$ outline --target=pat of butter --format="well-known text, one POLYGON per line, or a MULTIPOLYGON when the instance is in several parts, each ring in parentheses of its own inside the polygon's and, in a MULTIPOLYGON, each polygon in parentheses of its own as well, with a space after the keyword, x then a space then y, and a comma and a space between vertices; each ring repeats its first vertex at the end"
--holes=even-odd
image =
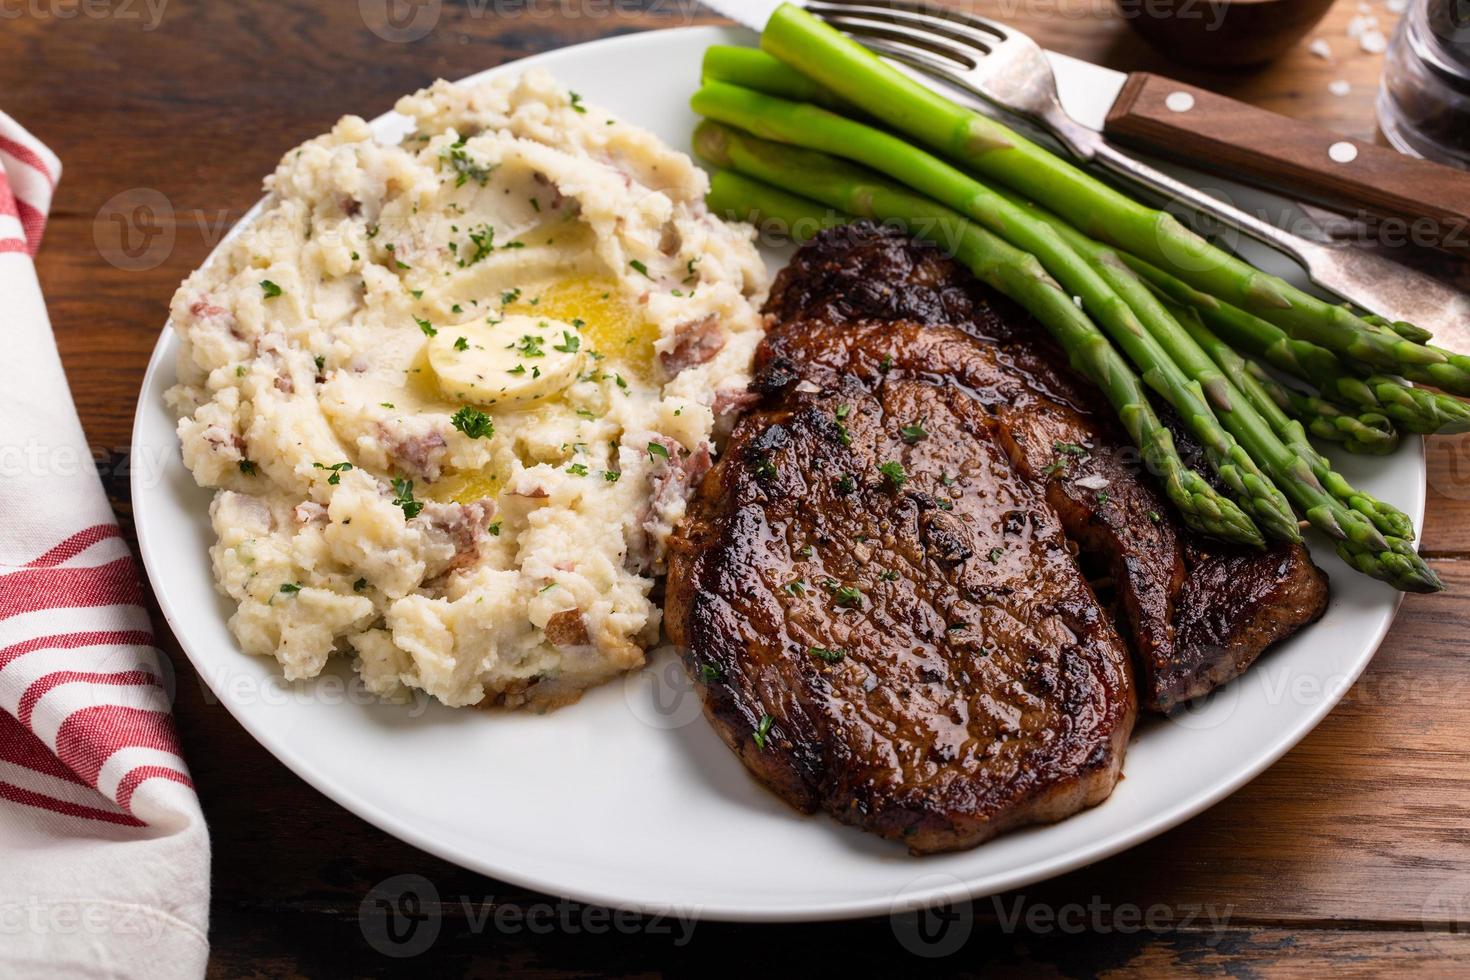
POLYGON ((561 320, 513 314, 493 323, 482 321, 442 327, 428 342, 426 355, 444 393, 453 400, 482 405, 535 402, 556 394, 577 379, 587 358, 578 329, 561 320))

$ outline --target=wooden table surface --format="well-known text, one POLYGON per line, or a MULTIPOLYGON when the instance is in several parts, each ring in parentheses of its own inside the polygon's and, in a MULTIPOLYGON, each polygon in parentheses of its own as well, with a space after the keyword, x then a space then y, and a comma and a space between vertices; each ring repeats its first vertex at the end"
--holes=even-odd
MULTIPOLYGON (((1447 972, 1470 951, 1463 933, 1470 920, 1470 764, 1470 439, 1446 438, 1431 442, 1429 518, 1422 546, 1452 590, 1446 596, 1410 598, 1370 669, 1320 727, 1268 772, 1197 819, 1125 854, 1047 883, 973 904, 970 938, 951 956, 926 960, 913 957, 888 919, 810 926, 762 927, 699 923, 690 938, 646 922, 637 930, 594 934, 579 910, 550 932, 496 927, 495 909, 524 910, 557 901, 460 870, 383 834, 324 798, 260 749, 206 690, 164 630, 162 642, 178 672, 177 720, 212 829, 215 850, 212 971, 219 976, 374 975, 405 967, 446 975, 521 972, 552 976, 679 972, 737 964, 748 973, 845 966, 1070 975, 1174 970, 1241 975, 1428 969, 1447 972), (366 942, 358 911, 370 888, 400 873, 426 877, 438 892, 439 940, 413 960, 388 959, 366 942)), ((444 4, 436 28, 413 43, 388 43, 367 28, 362 14, 385 1, 162 0, 88 4, 0 0, 0 106, 46 140, 67 165, 39 268, 78 407, 117 507, 127 520, 126 450, 139 382, 175 286, 258 197, 259 182, 283 152, 350 111, 370 117, 436 76, 457 77, 524 55, 602 36, 715 20, 688 0, 523 0, 444 4)), ((1336 52, 1330 63, 1299 47, 1265 70, 1242 76, 1200 74, 1171 65, 1140 44, 1104 0, 1002 0, 977 7, 1023 27, 1052 48, 1118 68, 1158 70, 1359 137, 1373 136, 1372 98, 1382 59, 1360 52, 1345 30, 1360 4, 1341 0, 1318 31, 1336 52), (1328 93, 1335 78, 1351 83, 1345 97, 1328 93)), ((1376 0, 1371 8, 1386 27, 1394 17, 1376 0)))

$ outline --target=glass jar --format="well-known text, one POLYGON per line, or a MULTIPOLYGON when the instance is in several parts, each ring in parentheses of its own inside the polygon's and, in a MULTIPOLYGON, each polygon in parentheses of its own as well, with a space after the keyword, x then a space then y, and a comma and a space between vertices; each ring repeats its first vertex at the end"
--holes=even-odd
POLYGON ((1395 31, 1387 55, 1377 106, 1378 124, 1391 144, 1402 152, 1470 170, 1470 0, 1412 0, 1395 31))

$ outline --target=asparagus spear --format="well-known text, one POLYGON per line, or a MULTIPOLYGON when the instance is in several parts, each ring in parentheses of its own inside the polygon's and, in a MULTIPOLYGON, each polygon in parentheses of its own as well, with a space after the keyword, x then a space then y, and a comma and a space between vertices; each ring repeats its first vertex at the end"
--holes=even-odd
MULTIPOLYGON (((1229 500, 1199 495, 1176 483, 1176 476, 1191 482, 1199 478, 1184 467, 1166 432, 1149 409, 1137 378, 1098 331, 1045 274, 1034 257, 1022 253, 940 205, 890 184, 870 172, 820 154, 771 143, 704 121, 695 134, 696 151, 711 162, 738 170, 766 184, 779 184, 803 196, 857 215, 906 222, 913 233, 942 238, 948 234, 957 256, 984 280, 1027 306, 1071 354, 1074 366, 1097 383, 1113 404, 1153 471, 1164 476, 1166 491, 1193 527, 1199 525, 1201 503, 1208 508, 1229 506, 1229 500)), ((1268 471, 1289 478, 1282 483, 1312 521, 1336 536, 1339 554, 1357 569, 1407 591, 1438 591, 1444 586, 1404 539, 1383 536, 1367 518, 1338 501, 1319 483, 1308 462, 1284 447, 1269 430, 1262 432, 1248 426, 1252 456, 1269 461, 1268 471)))
MULTIPOLYGON (((899 138, 822 110, 711 80, 691 100, 695 110, 726 123, 759 130, 784 142, 838 153, 876 167, 978 221, 1016 247, 1035 256, 1051 276, 1070 292, 1135 364, 1146 383, 1168 401, 1205 450, 1210 463, 1237 501, 1269 537, 1290 541, 1300 541, 1300 532, 1289 501, 1217 420, 1200 382, 1179 367, 1152 331, 1143 328, 1133 306, 1116 293, 1116 284, 1087 262, 1058 230, 1028 213, 1027 209, 929 154, 908 146, 899 138)), ((1219 370, 1201 353, 1200 362, 1218 376, 1219 370)), ((1138 291, 1152 301, 1152 295, 1129 273, 1138 291)), ((1155 300, 1147 313, 1168 316, 1155 300)))
POLYGON ((1418 344, 1258 270, 1193 233, 1168 214, 1137 203, 998 122, 964 108, 898 72, 870 52, 798 7, 783 3, 772 16, 760 40, 764 50, 866 112, 940 152, 1054 210, 1080 231, 1161 265, 1198 288, 1225 299, 1276 324, 1292 335, 1395 373, 1411 367, 1432 376, 1434 385, 1458 393, 1470 393, 1470 357, 1418 344))
MULTIPOLYGON (((1316 385, 1324 399, 1382 414, 1412 432, 1423 434, 1446 434, 1470 431, 1470 404, 1442 394, 1408 386, 1396 378, 1376 373, 1339 357, 1321 346, 1292 338, 1271 323, 1199 291, 1174 276, 1134 256, 1123 255, 1124 261, 1164 294, 1199 311, 1209 326, 1233 345, 1268 362, 1272 366, 1316 385)), ((1409 378, 1433 383, 1431 378, 1409 378)))
POLYGON ((1283 411, 1265 384, 1250 370, 1246 359, 1208 329, 1194 310, 1173 306, 1177 321, 1235 383, 1239 391, 1286 445, 1308 462, 1314 474, 1326 489, 1345 504, 1365 516, 1385 535, 1412 540, 1416 534, 1411 520, 1397 509, 1353 488, 1310 443, 1301 424, 1283 411))
MULTIPOLYGON (((695 130, 694 149, 705 160, 772 185, 779 185, 822 204, 857 216, 902 222, 911 232, 945 245, 982 280, 1018 302, 1039 319, 1068 354, 1074 367, 1101 388, 1152 472, 1162 480, 1165 492, 1189 526, 1208 534, 1259 547, 1264 543, 1252 519, 1182 462, 1168 430, 1153 412, 1138 376, 1063 289, 1045 271, 1038 260, 944 207, 881 179, 878 175, 830 156, 763 141, 706 120, 695 130)), ((757 199, 755 211, 791 214, 792 201, 789 194, 757 199)))
MULTIPOLYGON (((1087 238, 1053 214, 1033 205, 1030 212, 1053 227, 1076 251, 1092 264, 1139 314, 1139 320, 1155 334, 1175 363, 1205 387, 1221 423, 1259 460, 1279 459, 1284 464, 1292 454, 1307 462, 1320 487, 1342 506, 1332 507, 1317 499, 1314 512, 1311 495, 1300 491, 1294 495, 1314 524, 1337 538, 1339 527, 1352 539, 1355 530, 1344 522, 1343 507, 1355 509, 1383 534, 1413 539, 1413 524, 1401 514, 1354 490, 1311 445, 1300 425, 1290 419, 1267 397, 1258 382, 1246 373, 1241 358, 1202 329, 1196 333, 1175 313, 1191 313, 1178 306, 1166 308, 1112 248, 1087 238), (1211 345, 1225 350, 1208 350, 1211 345), (1241 386, 1251 385, 1248 393, 1241 386)), ((1277 465, 1270 470, 1280 486, 1290 492, 1298 471, 1277 465)), ((1365 536, 1360 538, 1362 546, 1380 549, 1389 545, 1365 536)))
POLYGON ((828 90, 779 60, 757 49, 744 47, 715 45, 706 50, 702 63, 702 81, 713 79, 798 101, 814 103, 839 111, 851 111, 851 107, 835 96, 828 90))
MULTIPOLYGON (((1290 417, 1301 423, 1308 432, 1321 439, 1342 444, 1348 451, 1360 454, 1381 455, 1394 451, 1399 441, 1399 434, 1392 421, 1380 413, 1366 411, 1356 415, 1348 414, 1326 399, 1301 392, 1281 383, 1271 376, 1256 362, 1242 359, 1244 367, 1279 408, 1290 417)), ((1199 316, 1191 308, 1190 315, 1199 316)))

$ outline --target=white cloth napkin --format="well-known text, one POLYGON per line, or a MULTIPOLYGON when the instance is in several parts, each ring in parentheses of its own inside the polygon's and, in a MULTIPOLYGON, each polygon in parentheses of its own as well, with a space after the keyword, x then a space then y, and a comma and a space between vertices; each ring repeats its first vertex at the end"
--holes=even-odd
POLYGON ((0 363, 0 977, 93 977, 162 978, 203 976, 208 954, 209 843, 203 817, 173 730, 170 703, 143 600, 139 574, 104 495, 67 386, 33 265, 60 166, 56 156, 0 112, 0 332, 6 348, 0 363))

